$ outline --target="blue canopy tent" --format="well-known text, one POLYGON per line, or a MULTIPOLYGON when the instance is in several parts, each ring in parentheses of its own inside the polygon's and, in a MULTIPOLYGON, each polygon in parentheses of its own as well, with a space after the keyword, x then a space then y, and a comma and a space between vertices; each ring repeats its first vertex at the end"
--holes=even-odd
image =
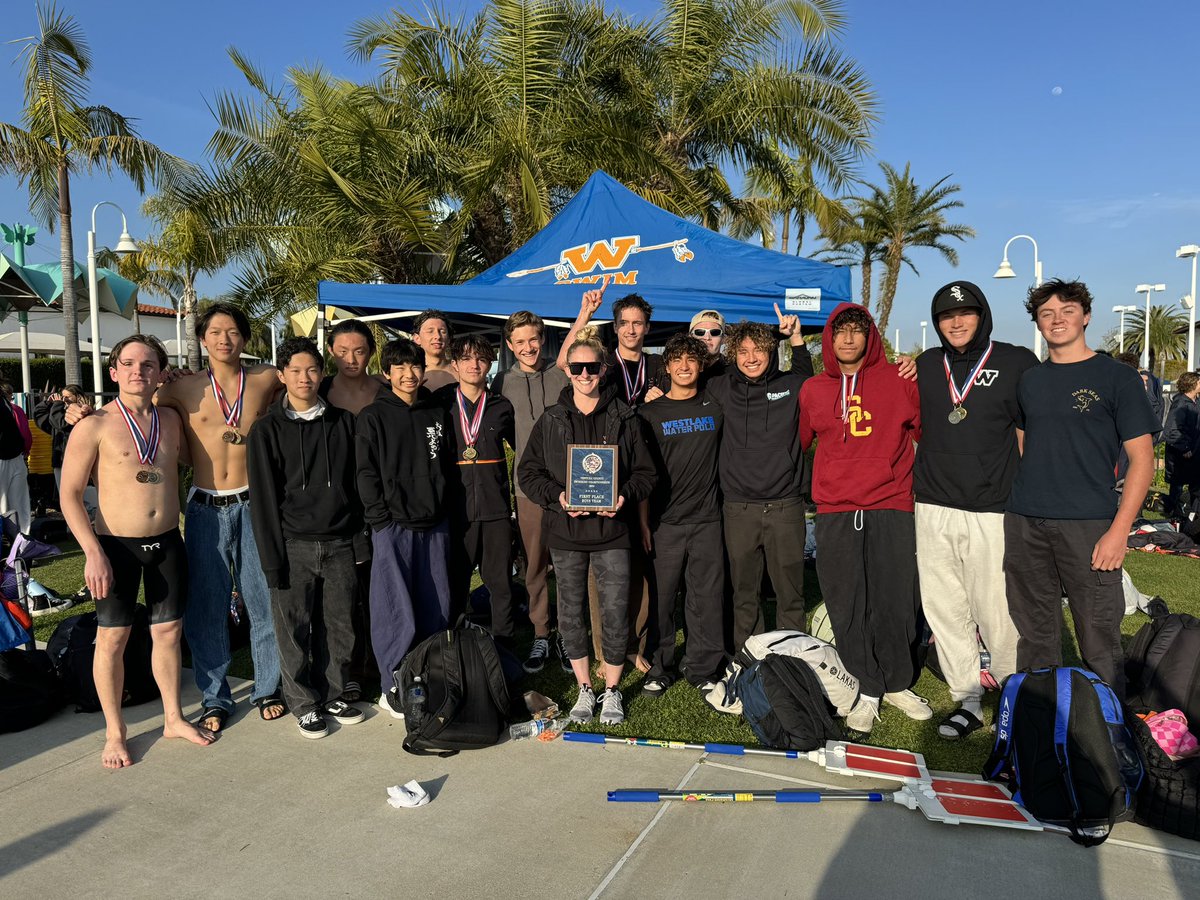
POLYGON ((546 319, 575 320, 582 292, 608 275, 614 276, 605 299, 616 299, 634 291, 653 305, 655 322, 688 322, 699 309, 716 308, 730 321, 744 319, 775 322, 774 304, 799 317, 803 325, 822 326, 837 303, 851 299, 849 269, 765 249, 714 232, 667 212, 640 197, 603 172, 596 172, 551 222, 511 255, 466 283, 455 285, 350 284, 322 281, 318 285, 318 303, 369 316, 386 310, 413 313, 432 307, 453 313, 505 318, 517 309, 530 309, 546 319))

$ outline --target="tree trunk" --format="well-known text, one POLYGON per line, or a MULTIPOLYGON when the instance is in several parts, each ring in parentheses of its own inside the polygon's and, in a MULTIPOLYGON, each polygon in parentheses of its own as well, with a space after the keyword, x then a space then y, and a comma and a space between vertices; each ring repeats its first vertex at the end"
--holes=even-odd
MULTIPOLYGON (((77 317, 77 300, 75 288, 75 277, 69 179, 69 173, 65 161, 58 165, 58 199, 60 223, 60 246, 62 277, 63 282, 61 303, 64 323, 64 354, 65 384, 82 384, 79 343, 79 327, 77 317)), ((103 386, 93 384, 93 391, 99 392, 103 386)), ((93 352, 98 352, 98 348, 93 348, 93 352)))
POLYGON ((806 224, 804 212, 798 209, 796 214, 797 224, 795 250, 796 255, 800 256, 801 248, 805 232, 806 224))
POLYGON ((881 334, 886 330, 898 284, 898 277, 903 258, 903 247, 894 241, 889 247, 884 261, 885 268, 882 280, 876 320, 881 334))
POLYGON ((871 248, 865 248, 861 264, 861 278, 862 282, 861 299, 861 304, 869 310, 872 291, 872 282, 873 254, 871 248))
POLYGON ((140 325, 140 314, 137 308, 137 304, 135 300, 132 318, 132 322, 135 334, 140 334, 142 333, 140 325))
POLYGON ((188 273, 183 292, 184 330, 187 351, 187 366, 196 373, 201 367, 201 358, 199 341, 196 332, 196 296, 194 284, 194 275, 188 273))
POLYGON ((781 241, 781 252, 786 255, 789 251, 790 226, 791 214, 791 210, 785 210, 782 218, 781 241))

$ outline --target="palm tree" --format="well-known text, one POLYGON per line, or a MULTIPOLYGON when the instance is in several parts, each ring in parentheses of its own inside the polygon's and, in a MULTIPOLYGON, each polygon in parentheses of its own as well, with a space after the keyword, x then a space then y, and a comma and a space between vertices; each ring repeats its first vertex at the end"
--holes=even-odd
POLYGON ((869 309, 872 293, 874 263, 884 260, 884 245, 885 237, 879 222, 871 216, 867 201, 859 197, 849 197, 840 201, 841 211, 830 225, 821 230, 825 246, 816 254, 816 258, 839 265, 860 267, 861 285, 859 302, 869 309))
POLYGON ((963 207, 962 201, 950 198, 960 190, 959 185, 946 183, 949 176, 944 177, 928 188, 921 188, 910 175, 911 164, 907 163, 902 173, 886 163, 880 163, 886 179, 884 186, 867 185, 871 196, 862 199, 861 211, 862 219, 872 233, 880 236, 884 270, 881 280, 876 319, 881 330, 886 329, 897 288, 901 266, 906 264, 916 272, 915 265, 906 257, 911 248, 925 247, 935 249, 952 265, 958 264, 958 251, 944 242, 946 238, 964 240, 975 235, 970 226, 947 223, 945 214, 948 210, 963 207))
MULTIPOLYGON (((808 218, 813 217, 822 232, 831 231, 848 213, 840 200, 828 197, 817 183, 811 163, 805 159, 783 157, 780 167, 786 172, 786 179, 781 181, 776 178, 776 171, 753 166, 746 174, 746 191, 761 202, 770 216, 770 229, 763 232, 763 246, 774 246, 774 220, 777 216, 781 221, 779 250, 785 254, 789 252, 792 224, 795 223, 795 254, 800 255, 808 218)), ((733 236, 744 238, 748 236, 743 229, 733 229, 733 236)))
POLYGON ((57 218, 60 227, 66 381, 78 383, 80 372, 70 193, 71 173, 89 172, 99 168, 111 175, 114 169, 124 172, 141 192, 148 181, 157 184, 171 183, 186 168, 186 164, 139 137, 130 120, 104 105, 85 105, 92 57, 82 29, 73 17, 59 12, 54 3, 38 6, 38 34, 21 40, 25 66, 23 124, 0 123, 0 171, 14 173, 21 184, 28 186, 31 207, 36 217, 52 229, 57 218))
MULTIPOLYGON (((1161 367, 1167 362, 1186 358, 1188 316, 1171 306, 1163 305, 1152 305, 1150 309, 1150 335, 1149 344, 1152 355, 1161 367)), ((1146 314, 1143 307, 1125 317, 1126 328, 1124 342, 1126 352, 1142 353, 1145 345, 1145 332, 1146 314)))

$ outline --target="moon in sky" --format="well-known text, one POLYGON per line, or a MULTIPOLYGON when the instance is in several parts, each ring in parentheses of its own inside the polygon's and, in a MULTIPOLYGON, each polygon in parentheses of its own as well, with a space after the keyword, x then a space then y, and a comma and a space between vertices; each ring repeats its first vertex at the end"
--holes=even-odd
POLYGON ((1063 92, 1063 88, 1060 86, 1054 86, 1051 91, 1053 96, 1060 96, 1063 92))

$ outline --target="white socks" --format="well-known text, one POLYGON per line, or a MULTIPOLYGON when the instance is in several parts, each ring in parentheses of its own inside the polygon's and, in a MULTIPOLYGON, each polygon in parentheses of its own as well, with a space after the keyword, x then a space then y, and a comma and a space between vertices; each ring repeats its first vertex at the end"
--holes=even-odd
POLYGON ((402 786, 392 786, 387 788, 388 798, 387 802, 394 808, 413 808, 428 804, 431 799, 429 795, 417 780, 413 780, 402 786))

